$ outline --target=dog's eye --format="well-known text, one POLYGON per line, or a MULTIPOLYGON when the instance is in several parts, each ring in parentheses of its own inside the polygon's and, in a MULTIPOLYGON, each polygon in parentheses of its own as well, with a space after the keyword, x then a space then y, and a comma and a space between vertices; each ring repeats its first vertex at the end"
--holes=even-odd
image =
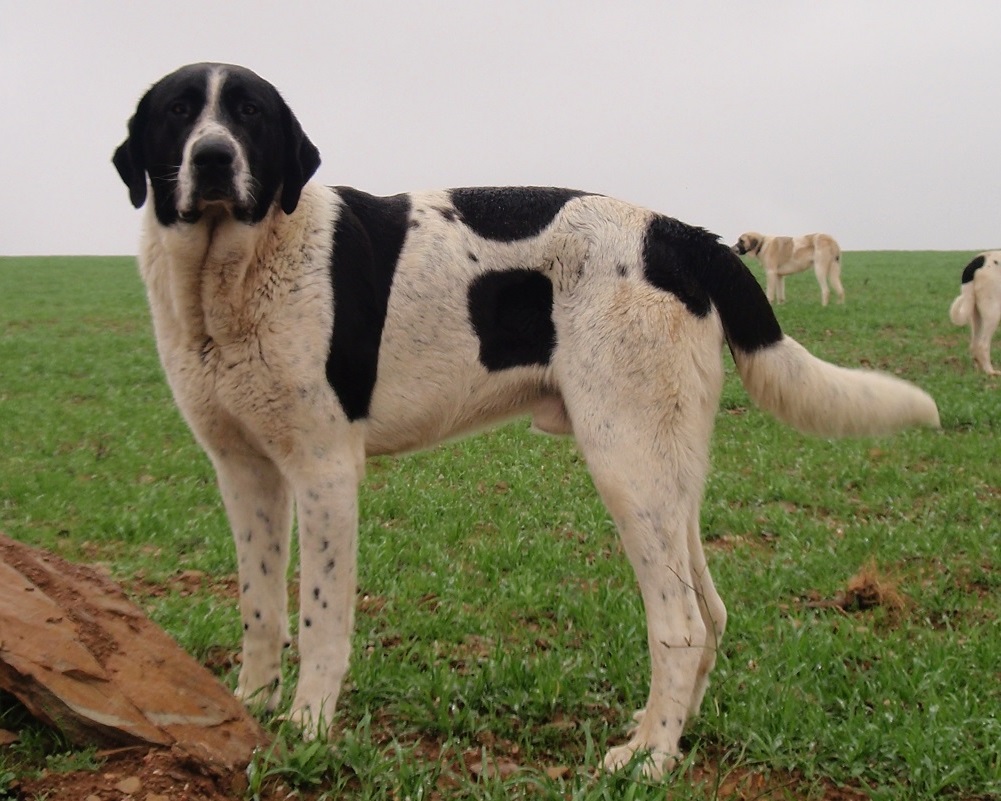
POLYGON ((183 101, 176 101, 170 105, 170 113, 175 116, 180 117, 187 116, 189 112, 189 107, 187 103, 183 101))
POLYGON ((257 104, 250 101, 243 101, 240 105, 240 112, 242 116, 249 117, 256 116, 259 112, 259 108, 257 104))

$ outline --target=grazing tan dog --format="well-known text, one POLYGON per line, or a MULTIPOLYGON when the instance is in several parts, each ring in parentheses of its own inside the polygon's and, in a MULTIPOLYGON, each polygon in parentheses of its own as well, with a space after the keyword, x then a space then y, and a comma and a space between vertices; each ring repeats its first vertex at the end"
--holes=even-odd
POLYGON ((738 255, 750 255, 758 259, 766 273, 766 294, 769 302, 785 302, 784 276, 806 271, 812 264, 821 290, 822 305, 827 306, 829 298, 828 280, 838 296, 840 302, 844 302, 845 293, 840 279, 841 265, 841 250, 837 242, 828 234, 816 233, 798 237, 770 236, 752 232, 747 232, 741 235, 732 249, 738 255))
POLYGON ((976 365, 989 375, 997 375, 1001 373, 993 368, 990 354, 991 340, 1001 321, 1001 250, 980 253, 967 265, 962 274, 960 295, 952 302, 949 313, 950 319, 955 325, 971 324, 971 336, 970 351, 976 365))
POLYGON ((473 188, 415 192, 383 197, 311 181, 320 155, 275 87, 246 68, 197 63, 162 78, 142 98, 113 160, 136 208, 144 206, 139 264, 146 285, 160 358, 179 408, 214 465, 237 551, 244 644, 237 693, 247 699, 260 695, 272 708, 281 700, 281 657, 289 638, 286 584, 294 519, 298 531, 300 568, 298 685, 289 715, 313 732, 329 727, 348 667, 357 585, 358 488, 367 456, 419 449, 515 415, 531 415, 539 429, 574 436, 635 569, 646 612, 651 678, 646 708, 628 742, 609 750, 604 765, 616 770, 643 753, 648 775, 659 776, 677 761, 683 727, 699 708, 726 624, 726 609, 712 582, 698 530, 712 429, 724 378, 721 349, 728 344, 742 380, 756 403, 793 427, 826 436, 883 434, 914 424, 939 425, 937 406, 925 392, 893 376, 829 365, 784 334, 754 275, 715 235, 660 214, 603 196, 556 188, 473 188))

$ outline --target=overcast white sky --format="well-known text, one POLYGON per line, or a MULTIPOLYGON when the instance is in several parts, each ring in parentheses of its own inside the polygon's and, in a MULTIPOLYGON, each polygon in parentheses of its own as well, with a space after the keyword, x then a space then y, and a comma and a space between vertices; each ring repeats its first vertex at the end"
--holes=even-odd
POLYGON ((0 0, 0 254, 130 254, 136 251, 139 217, 109 160, 140 95, 160 76, 185 63, 206 60, 242 63, 277 85, 324 156, 317 178, 379 194, 458 185, 524 184, 569 186, 621 197, 715 231, 730 243, 747 228, 777 235, 829 231, 848 249, 978 249, 1001 246, 1001 91, 1001 2, 845 0, 841 2, 599 0, 280 0, 132 2, 109 0, 0 0))

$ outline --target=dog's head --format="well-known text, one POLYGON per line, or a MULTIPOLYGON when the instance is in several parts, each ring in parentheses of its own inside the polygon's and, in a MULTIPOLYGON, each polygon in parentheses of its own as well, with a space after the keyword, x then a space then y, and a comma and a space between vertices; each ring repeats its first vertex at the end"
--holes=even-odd
POLYGON ((748 254, 753 256, 757 256, 763 244, 763 236, 754 232, 747 232, 740 235, 737 242, 730 248, 736 255, 743 255, 748 254))
POLYGON ((303 187, 320 164, 320 155, 275 87, 248 69, 234 65, 204 63, 185 66, 159 80, 145 93, 128 125, 128 137, 116 150, 112 161, 129 189, 131 203, 138 209, 147 199, 147 174, 159 223, 197 222, 205 213, 223 213, 250 224, 262 220, 276 199, 286 214, 294 212, 303 187))

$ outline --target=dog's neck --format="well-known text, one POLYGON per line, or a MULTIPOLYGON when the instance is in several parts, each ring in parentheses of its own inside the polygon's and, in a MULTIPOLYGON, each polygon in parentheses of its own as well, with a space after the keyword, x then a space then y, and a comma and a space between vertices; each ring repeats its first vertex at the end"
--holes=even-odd
POLYGON ((255 270, 262 246, 274 239, 273 232, 283 214, 276 204, 264 219, 254 226, 241 222, 224 213, 205 214, 195 223, 178 223, 165 228, 156 221, 151 209, 147 211, 144 240, 142 246, 141 268, 152 300, 156 298, 163 309, 170 309, 173 322, 184 334, 185 339, 196 342, 211 338, 240 335, 233 329, 241 324, 227 316, 226 309, 245 308, 249 296, 254 294, 253 283, 259 279, 255 270))

